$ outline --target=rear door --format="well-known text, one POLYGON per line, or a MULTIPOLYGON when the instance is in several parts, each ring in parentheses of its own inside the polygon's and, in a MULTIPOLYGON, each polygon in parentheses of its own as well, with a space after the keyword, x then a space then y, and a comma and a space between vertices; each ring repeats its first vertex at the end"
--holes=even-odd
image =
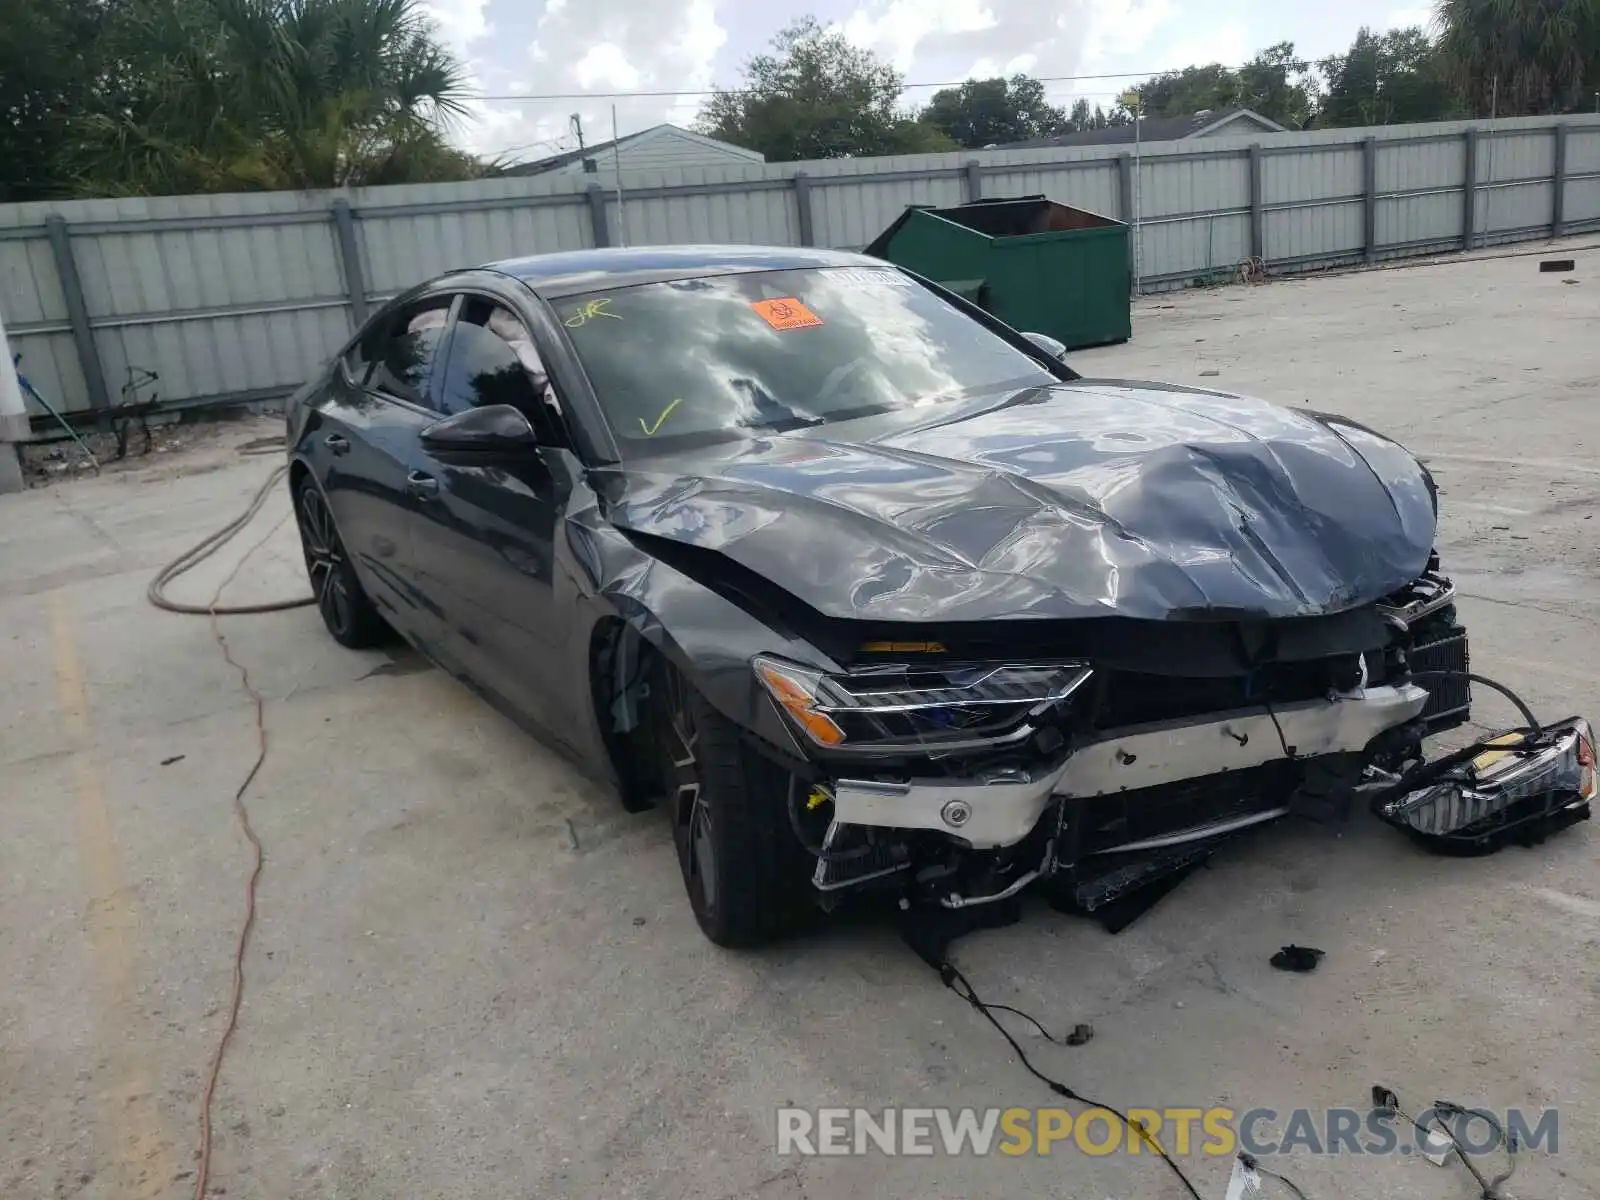
POLYGON ((327 432, 320 434, 329 466, 324 487, 342 538, 368 593, 402 631, 426 644, 436 636, 437 618, 429 612, 415 581, 411 526, 417 504, 418 435, 439 415, 428 406, 429 389, 439 351, 443 343, 453 297, 439 295, 414 301, 377 320, 346 358, 335 384, 338 394, 327 432))
MULTIPOLYGON (((436 486, 415 521, 415 555, 421 590, 445 613, 450 651, 481 686, 557 739, 568 723, 560 714, 572 702, 573 682, 557 678, 558 663, 571 658, 555 653, 563 622, 553 603, 556 523, 565 498, 544 459, 535 453, 486 459, 428 457, 425 452, 422 468, 436 486)), ((524 322, 506 304, 487 295, 463 295, 434 388, 445 415, 487 405, 510 404, 528 416, 545 448, 564 445, 564 434, 542 362, 524 322)))

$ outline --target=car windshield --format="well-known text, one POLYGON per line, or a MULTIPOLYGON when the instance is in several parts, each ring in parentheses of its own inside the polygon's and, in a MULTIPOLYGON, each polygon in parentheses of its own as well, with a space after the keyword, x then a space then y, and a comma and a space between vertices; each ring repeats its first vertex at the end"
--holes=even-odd
POLYGON ((1040 363, 893 267, 806 268, 733 274, 640 285, 561 298, 554 303, 625 457, 650 454, 698 441, 790 430, 1052 380, 1040 363))

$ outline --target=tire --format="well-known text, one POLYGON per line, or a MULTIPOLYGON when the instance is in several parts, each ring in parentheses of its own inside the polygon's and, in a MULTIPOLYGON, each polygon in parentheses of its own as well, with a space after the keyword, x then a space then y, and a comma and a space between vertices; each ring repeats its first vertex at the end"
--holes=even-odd
POLYGON ((815 862, 795 838, 785 810, 790 774, 748 746, 736 726, 709 704, 675 668, 660 658, 657 718, 661 722, 657 738, 665 796, 681 871, 693 914, 705 935, 719 947, 746 948, 774 941, 798 931, 818 914, 810 879, 815 862))
POLYGON ((379 646, 389 639, 390 629, 361 586, 322 494, 308 476, 296 490, 294 507, 309 579, 318 610, 329 633, 336 641, 347 648, 362 649, 379 646))

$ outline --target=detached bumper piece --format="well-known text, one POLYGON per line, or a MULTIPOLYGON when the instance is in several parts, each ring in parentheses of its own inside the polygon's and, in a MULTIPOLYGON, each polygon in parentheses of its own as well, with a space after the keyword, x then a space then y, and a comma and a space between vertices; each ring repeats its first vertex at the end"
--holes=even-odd
POLYGON ((1590 816, 1597 789, 1595 746, 1588 721, 1572 718, 1549 727, 1536 737, 1520 732, 1506 733, 1407 773, 1373 797, 1373 810, 1379 817, 1443 853, 1488 854, 1511 842, 1530 844, 1590 816))

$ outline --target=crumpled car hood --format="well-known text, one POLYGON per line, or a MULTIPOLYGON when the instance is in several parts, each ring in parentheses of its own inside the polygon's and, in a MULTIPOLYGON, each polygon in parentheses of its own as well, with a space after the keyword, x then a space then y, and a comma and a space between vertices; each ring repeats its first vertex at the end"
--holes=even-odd
POLYGON ((1160 384, 1082 380, 1019 392, 1001 402, 943 404, 890 417, 860 419, 626 464, 610 493, 610 517, 617 527, 717 551, 828 616, 887 622, 960 622, 1007 618, 1269 619, 1334 613, 1377 600, 1416 578, 1426 567, 1436 530, 1432 480, 1409 452, 1359 426, 1238 396, 1160 384))

